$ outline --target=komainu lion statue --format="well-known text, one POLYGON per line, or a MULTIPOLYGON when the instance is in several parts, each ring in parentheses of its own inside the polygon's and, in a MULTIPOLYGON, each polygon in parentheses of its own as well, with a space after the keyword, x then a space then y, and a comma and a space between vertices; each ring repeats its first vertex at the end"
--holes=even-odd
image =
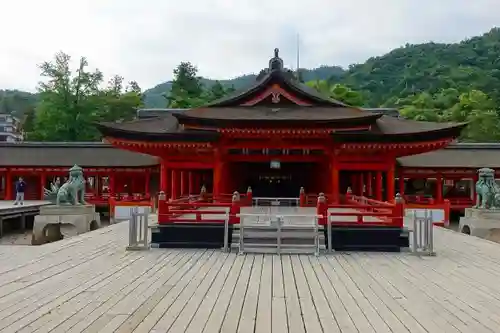
POLYGON ((83 175, 83 169, 75 164, 69 171, 69 177, 67 181, 60 188, 57 181, 51 184, 51 190, 45 189, 45 200, 53 201, 57 205, 65 204, 66 205, 85 205, 86 203, 84 199, 85 193, 85 189, 86 181, 83 175))
POLYGON ((500 190, 499 186, 495 183, 495 170, 488 168, 482 168, 478 170, 479 179, 475 186, 476 192, 476 206, 473 208, 488 209, 497 209, 500 205, 500 190))

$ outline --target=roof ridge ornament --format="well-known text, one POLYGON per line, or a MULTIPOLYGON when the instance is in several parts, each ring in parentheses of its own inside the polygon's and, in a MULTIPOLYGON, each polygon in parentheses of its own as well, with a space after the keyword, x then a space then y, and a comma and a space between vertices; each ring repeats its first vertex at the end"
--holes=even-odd
POLYGON ((279 56, 279 48, 275 48, 274 51, 274 57, 270 59, 269 64, 269 71, 275 71, 273 70, 282 71, 284 67, 284 65, 283 61, 279 56))

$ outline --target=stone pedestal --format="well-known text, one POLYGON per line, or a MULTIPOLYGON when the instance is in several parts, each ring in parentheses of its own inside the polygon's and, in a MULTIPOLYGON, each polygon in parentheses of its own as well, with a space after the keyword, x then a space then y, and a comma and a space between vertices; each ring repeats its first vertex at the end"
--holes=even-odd
POLYGON ((95 205, 89 205, 74 206, 70 205, 51 205, 40 207, 40 214, 35 216, 33 228, 32 245, 39 245, 59 240, 64 238, 63 234, 66 235, 70 233, 76 235, 100 228, 100 214, 95 212, 95 205))
POLYGON ((500 210, 477 209, 475 208, 466 208, 465 211, 465 216, 460 218, 459 227, 460 232, 468 234, 482 238, 490 238, 491 234, 498 231, 500 228, 500 210))

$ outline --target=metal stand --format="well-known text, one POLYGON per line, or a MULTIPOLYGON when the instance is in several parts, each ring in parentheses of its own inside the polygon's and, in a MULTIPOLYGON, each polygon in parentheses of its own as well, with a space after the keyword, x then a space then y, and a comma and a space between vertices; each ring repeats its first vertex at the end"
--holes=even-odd
POLYGON ((412 236, 412 252, 418 255, 435 256, 436 254, 434 251, 433 226, 433 220, 432 211, 426 210, 424 212, 424 217, 420 217, 414 216, 413 225, 412 236))
POLYGON ((134 207, 130 210, 129 233, 129 244, 126 248, 126 250, 136 251, 139 250, 149 250, 150 248, 148 240, 148 218, 150 213, 149 208, 145 207, 140 212, 138 207, 134 207))

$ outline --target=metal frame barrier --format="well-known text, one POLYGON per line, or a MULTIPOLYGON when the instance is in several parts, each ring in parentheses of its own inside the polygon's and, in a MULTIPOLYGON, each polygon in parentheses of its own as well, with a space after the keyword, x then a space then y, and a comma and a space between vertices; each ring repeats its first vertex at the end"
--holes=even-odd
POLYGON ((229 253, 230 251, 229 244, 229 222, 230 218, 229 209, 226 209, 226 214, 224 220, 224 235, 223 252, 229 253))
POLYGON ((420 217, 414 216, 413 223, 413 229, 409 231, 412 233, 412 242, 411 251, 416 254, 419 255, 435 256, 436 254, 434 251, 434 236, 433 232, 434 228, 433 221, 432 211, 428 210, 424 210, 424 217, 420 217))
POLYGON ((251 226, 260 227, 271 227, 276 228, 276 234, 277 254, 281 256, 282 248, 282 229, 285 224, 285 218, 314 218, 314 224, 295 224, 291 223, 286 225, 288 227, 300 226, 304 229, 308 229, 308 227, 312 227, 314 234, 314 255, 318 257, 320 250, 320 244, 319 240, 320 236, 319 231, 319 221, 320 215, 288 214, 236 214, 240 219, 239 227, 240 232, 239 241, 239 253, 240 255, 245 253, 245 249, 244 234, 246 226, 245 225, 245 217, 252 217, 257 218, 257 221, 251 223, 251 226), (263 223, 259 217, 266 217, 267 221, 263 223))
POLYGON ((150 208, 149 207, 134 207, 130 209, 129 232, 129 244, 126 248, 126 250, 149 250, 150 248, 148 238, 149 233, 148 224, 149 220, 150 208), (142 211, 138 210, 141 208, 142 211))
POLYGON ((263 206, 261 205, 263 204, 259 205, 259 202, 265 202, 269 204, 266 206, 281 206, 281 202, 287 203, 289 203, 282 206, 285 206, 290 207, 294 206, 299 207, 300 205, 300 198, 298 197, 253 197, 252 200, 252 205, 255 206, 263 206))

